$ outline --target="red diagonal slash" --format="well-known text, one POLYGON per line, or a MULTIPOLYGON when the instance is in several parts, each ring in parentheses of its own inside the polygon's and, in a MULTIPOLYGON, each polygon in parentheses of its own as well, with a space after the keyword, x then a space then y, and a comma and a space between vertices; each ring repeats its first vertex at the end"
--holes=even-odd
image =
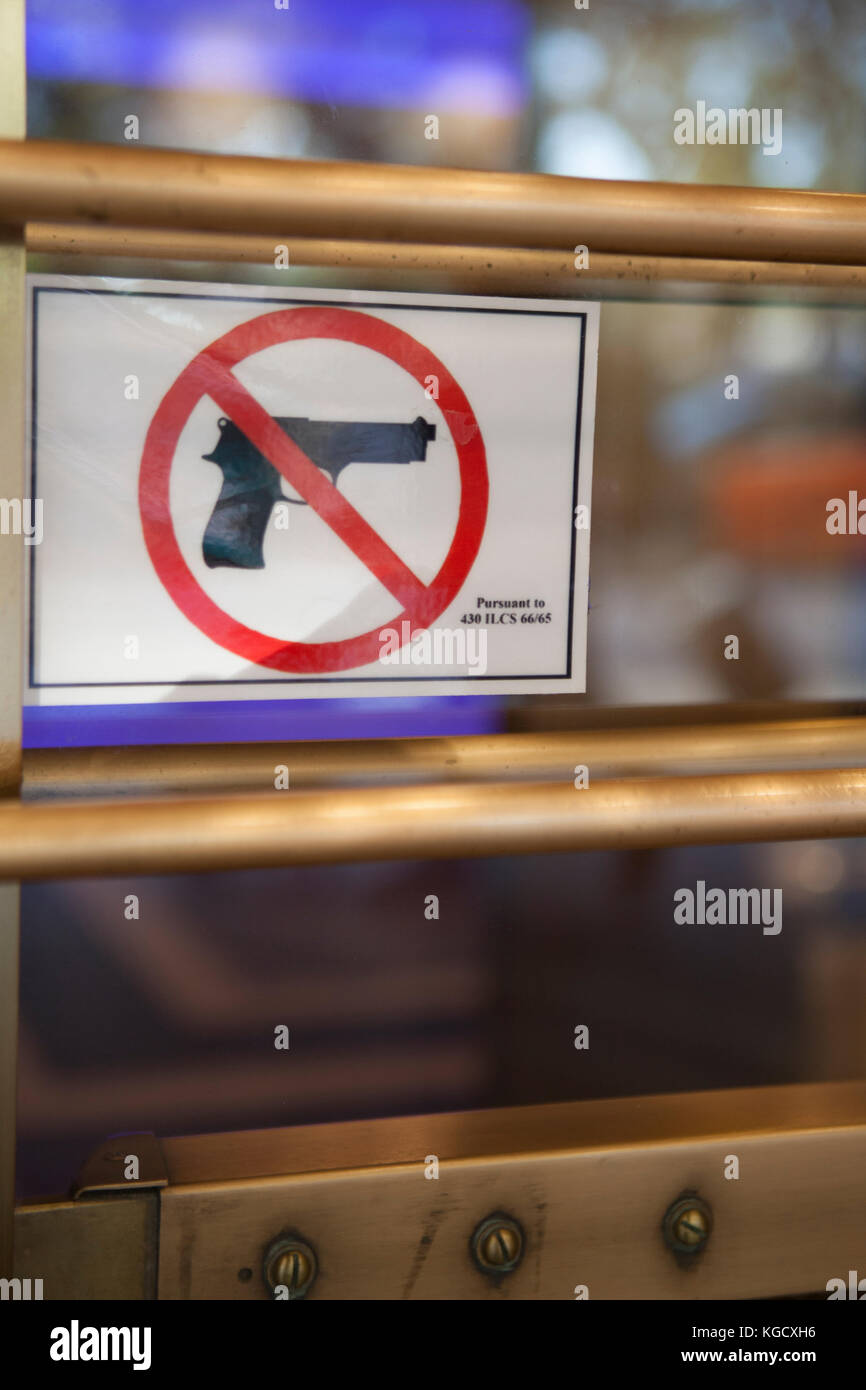
POLYGON ((260 452, 313 508, 323 520, 401 604, 410 611, 416 609, 427 588, 341 493, 325 474, 283 430, 233 374, 214 357, 203 354, 201 360, 202 388, 260 452))

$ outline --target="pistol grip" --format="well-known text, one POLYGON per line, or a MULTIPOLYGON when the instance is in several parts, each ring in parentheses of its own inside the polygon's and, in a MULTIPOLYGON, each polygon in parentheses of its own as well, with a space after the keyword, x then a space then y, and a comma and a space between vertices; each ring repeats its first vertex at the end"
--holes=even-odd
POLYGON ((272 486, 238 490, 237 485, 225 482, 206 528, 202 545, 203 557, 209 568, 227 566, 250 569, 264 568, 263 543, 265 530, 276 498, 272 486))

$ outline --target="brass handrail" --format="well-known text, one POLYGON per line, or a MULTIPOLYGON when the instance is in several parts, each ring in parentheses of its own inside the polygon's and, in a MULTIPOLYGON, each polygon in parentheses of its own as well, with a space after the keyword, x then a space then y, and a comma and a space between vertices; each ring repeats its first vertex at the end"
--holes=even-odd
POLYGON ((586 765, 591 780, 664 773, 683 775, 866 766, 866 719, 862 716, 801 718, 703 724, 410 738, 50 749, 24 751, 23 794, 28 799, 83 796, 101 796, 265 790, 273 785, 275 768, 285 764, 294 790, 358 785, 377 786, 425 782, 572 781, 576 765, 586 765))
POLYGON ((330 161, 287 160, 69 142, 0 140, 0 221, 10 226, 42 221, 267 235, 335 238, 567 250, 581 244, 595 252, 854 265, 866 264, 866 196, 812 191, 571 178, 548 175, 330 161))
POLYGON ((423 859, 859 836, 866 833, 866 768, 612 781, 576 790, 573 783, 494 783, 303 791, 275 790, 259 795, 225 794, 220 797, 0 804, 0 880, 191 872, 397 859, 423 859))
MULTIPOLYGON (((640 286, 652 287, 662 282, 695 285, 735 285, 751 290, 763 286, 832 290, 838 293, 866 290, 866 266, 700 258, 689 256, 646 256, 592 252, 585 268, 577 271, 573 252, 507 248, 287 237, 283 240, 291 267, 319 267, 378 276, 390 282, 398 274, 439 278, 452 290, 518 295, 573 296, 594 282, 618 282, 632 293, 640 286)), ((36 222, 26 225, 26 242, 29 253, 58 256, 107 257, 198 263, 244 263, 275 267, 275 237, 234 234, 36 222)))

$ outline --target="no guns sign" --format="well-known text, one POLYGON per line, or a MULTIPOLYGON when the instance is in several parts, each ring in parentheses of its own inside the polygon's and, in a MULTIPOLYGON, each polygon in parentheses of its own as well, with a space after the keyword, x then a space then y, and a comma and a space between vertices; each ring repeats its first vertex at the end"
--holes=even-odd
POLYGON ((47 704, 163 700, 575 690, 584 688, 597 305, 471 297, 366 293, 36 276, 30 278, 31 496, 42 500, 42 543, 32 547, 29 702, 47 704))
POLYGON ((236 622, 213 603, 186 564, 175 539, 170 510, 170 468, 178 436, 203 393, 224 409, 219 445, 208 458, 222 467, 223 487, 203 536, 205 564, 263 568, 263 537, 273 506, 282 499, 281 474, 404 608, 393 621, 424 631, 440 615, 463 585, 481 544, 487 508, 488 483, 482 435, 464 394, 443 364, 401 329, 375 317, 340 307, 304 307, 277 310, 246 322, 203 350, 164 397, 147 435, 140 478, 140 501, 145 538, 154 564, 168 592, 191 621, 220 645, 264 666, 287 672, 321 672, 358 668, 379 660, 382 625, 356 637, 324 642, 281 641, 236 622), (389 545, 337 489, 338 474, 352 463, 405 464, 426 461, 427 445, 436 438, 436 427, 419 416, 410 424, 371 422, 316 422, 300 417, 271 418, 231 372, 244 356, 281 343, 313 338, 349 343, 383 354, 409 372, 424 391, 424 380, 437 382, 438 404, 447 421, 457 420, 461 497, 457 526, 445 561, 430 585, 423 585, 389 545))

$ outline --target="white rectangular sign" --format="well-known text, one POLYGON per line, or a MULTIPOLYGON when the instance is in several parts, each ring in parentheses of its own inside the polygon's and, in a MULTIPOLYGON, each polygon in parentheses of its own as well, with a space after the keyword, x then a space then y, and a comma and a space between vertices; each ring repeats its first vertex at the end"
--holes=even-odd
POLYGON ((584 691, 592 457, 599 305, 578 302, 265 287, 38 275, 29 277, 31 404, 30 536, 30 650, 27 701, 34 705, 212 699, 584 691))

